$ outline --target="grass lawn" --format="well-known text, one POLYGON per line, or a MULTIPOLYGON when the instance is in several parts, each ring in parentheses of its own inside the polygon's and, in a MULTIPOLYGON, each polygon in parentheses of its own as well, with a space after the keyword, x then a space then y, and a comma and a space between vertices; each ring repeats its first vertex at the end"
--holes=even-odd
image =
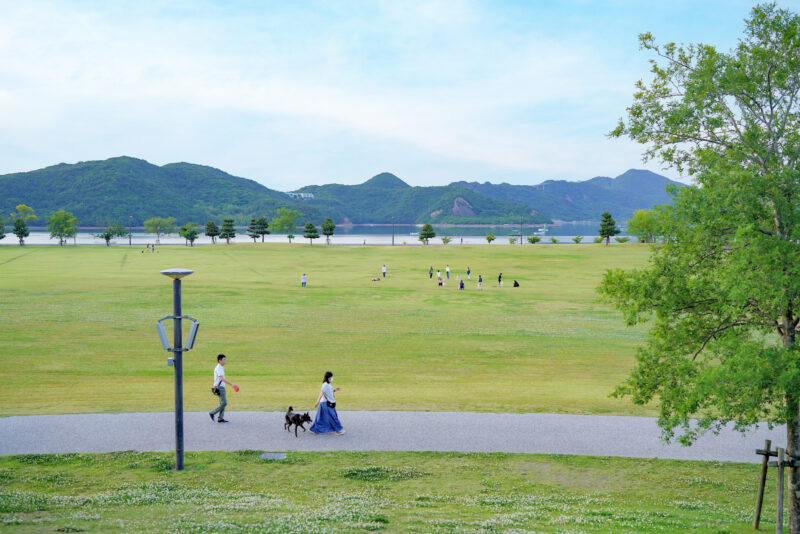
POLYGON ((173 410, 173 375, 165 360, 172 354, 161 350, 154 324, 172 310, 172 283, 158 271, 180 266, 196 272, 183 281, 183 311, 201 322, 196 348, 185 355, 185 406, 188 411, 208 410, 216 403, 209 391, 217 352, 228 354, 227 375, 243 389, 228 396, 230 410, 285 410, 288 405, 306 409, 314 403, 324 371, 332 370, 342 391, 336 396, 343 409, 429 410, 654 415, 653 407, 635 407, 629 401, 607 398, 613 387, 627 376, 645 331, 625 327, 619 314, 598 300, 595 288, 606 268, 643 266, 648 256, 647 245, 578 245, 362 247, 261 243, 194 247, 162 246, 156 255, 134 247, 0 246, 0 320, 6 372, 0 394, 0 415, 173 410), (444 289, 428 278, 428 267, 443 269, 450 264, 451 280, 444 289), (457 291, 455 276, 464 277, 468 265, 473 273, 465 291, 457 291), (385 262, 389 278, 373 282, 385 262), (477 275, 484 277, 484 291, 476 291, 477 275), (308 273, 308 288, 300 288, 301 273, 308 273), (504 273, 505 287, 497 288, 497 273, 504 273), (510 287, 516 278, 522 287, 510 287))
MULTIPOLYGON (((173 454, 125 452, 96 455, 33 455, 0 457, 0 531, 12 533, 51 532, 356 532, 371 531, 406 532, 651 532, 750 533, 759 466, 744 464, 516 454, 493 454, 356 452, 314 453, 290 452, 285 460, 260 460, 257 451, 187 453, 185 472, 172 471, 173 454)), ((775 518, 775 481, 769 476, 761 529, 773 531, 775 518)))

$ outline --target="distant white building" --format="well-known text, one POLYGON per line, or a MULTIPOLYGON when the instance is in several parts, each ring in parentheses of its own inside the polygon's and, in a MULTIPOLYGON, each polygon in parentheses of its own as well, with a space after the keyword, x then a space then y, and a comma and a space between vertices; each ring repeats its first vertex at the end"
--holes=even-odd
POLYGON ((293 198, 308 199, 313 199, 314 197, 313 193, 304 193, 290 192, 286 192, 287 195, 293 198))

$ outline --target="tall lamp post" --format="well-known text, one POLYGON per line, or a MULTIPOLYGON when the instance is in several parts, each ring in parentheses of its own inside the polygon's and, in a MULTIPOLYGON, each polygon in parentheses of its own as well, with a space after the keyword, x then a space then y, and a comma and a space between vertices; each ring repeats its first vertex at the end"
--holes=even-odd
POLYGON ((133 245, 132 244, 132 216, 129 216, 129 246, 133 245))
POLYGON ((175 400, 175 425, 176 447, 176 470, 184 470, 184 443, 183 420, 183 398, 182 353, 189 350, 193 347, 199 325, 197 321, 190 317, 182 315, 181 304, 181 279, 195 272, 187 269, 174 268, 161 271, 162 274, 173 279, 173 315, 164 317, 156 323, 162 346, 165 350, 173 352, 173 358, 168 358, 168 365, 174 366, 175 400), (168 319, 174 319, 173 347, 169 346, 163 322, 168 319), (191 320, 192 323, 185 348, 182 344, 182 322, 184 318, 191 320))
POLYGON ((396 245, 395 244, 395 227, 394 216, 392 216, 392 246, 396 245))

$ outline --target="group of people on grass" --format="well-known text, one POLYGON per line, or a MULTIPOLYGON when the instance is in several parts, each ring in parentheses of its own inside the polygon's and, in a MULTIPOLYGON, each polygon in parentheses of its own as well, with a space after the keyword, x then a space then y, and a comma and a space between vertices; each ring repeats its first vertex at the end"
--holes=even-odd
MULTIPOLYGON (((440 269, 436 269, 437 286, 446 286, 447 280, 450 280, 450 268, 448 263, 445 269, 445 277, 442 278, 440 269)), ((457 274, 455 279, 459 290, 464 290, 465 288, 464 280, 457 274)), ((483 280, 482 275, 479 274, 477 282, 477 289, 482 290, 483 280)), ((498 287, 503 287, 503 273, 501 272, 498 276, 498 287)), ((471 270, 469 266, 466 267, 466 279, 471 281, 471 270)), ((429 279, 433 279, 434 269, 431 265, 428 272, 429 275, 429 279)), ((513 287, 520 287, 518 281, 514 280, 513 287)))
MULTIPOLYGON (((324 377, 320 393, 314 406, 317 411, 315 419, 309 430, 317 434, 325 434, 329 433, 344 434, 345 430, 339 420, 336 410, 336 404, 335 393, 341 389, 332 387, 333 373, 327 370, 324 377)), ((218 354, 217 359, 217 365, 214 370, 214 385, 211 390, 219 396, 219 406, 208 413, 212 422, 223 423, 230 422, 223 417, 227 405, 226 390, 226 384, 238 392, 240 387, 226 379, 225 368, 227 360, 225 354, 218 354)))

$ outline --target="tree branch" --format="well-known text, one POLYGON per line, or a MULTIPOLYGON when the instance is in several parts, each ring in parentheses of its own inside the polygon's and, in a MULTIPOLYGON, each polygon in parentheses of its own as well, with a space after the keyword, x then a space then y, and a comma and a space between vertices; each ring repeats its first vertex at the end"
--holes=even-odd
MULTIPOLYGON (((713 338, 719 333, 728 329, 733 328, 737 326, 743 326, 749 323, 746 321, 741 321, 739 322, 735 322, 727 325, 721 326, 717 328, 709 334, 703 342, 701 346, 694 354, 692 358, 693 361, 697 359, 695 358, 702 352, 709 341, 713 338)), ((767 326, 772 326, 766 323, 758 323, 767 326)))

